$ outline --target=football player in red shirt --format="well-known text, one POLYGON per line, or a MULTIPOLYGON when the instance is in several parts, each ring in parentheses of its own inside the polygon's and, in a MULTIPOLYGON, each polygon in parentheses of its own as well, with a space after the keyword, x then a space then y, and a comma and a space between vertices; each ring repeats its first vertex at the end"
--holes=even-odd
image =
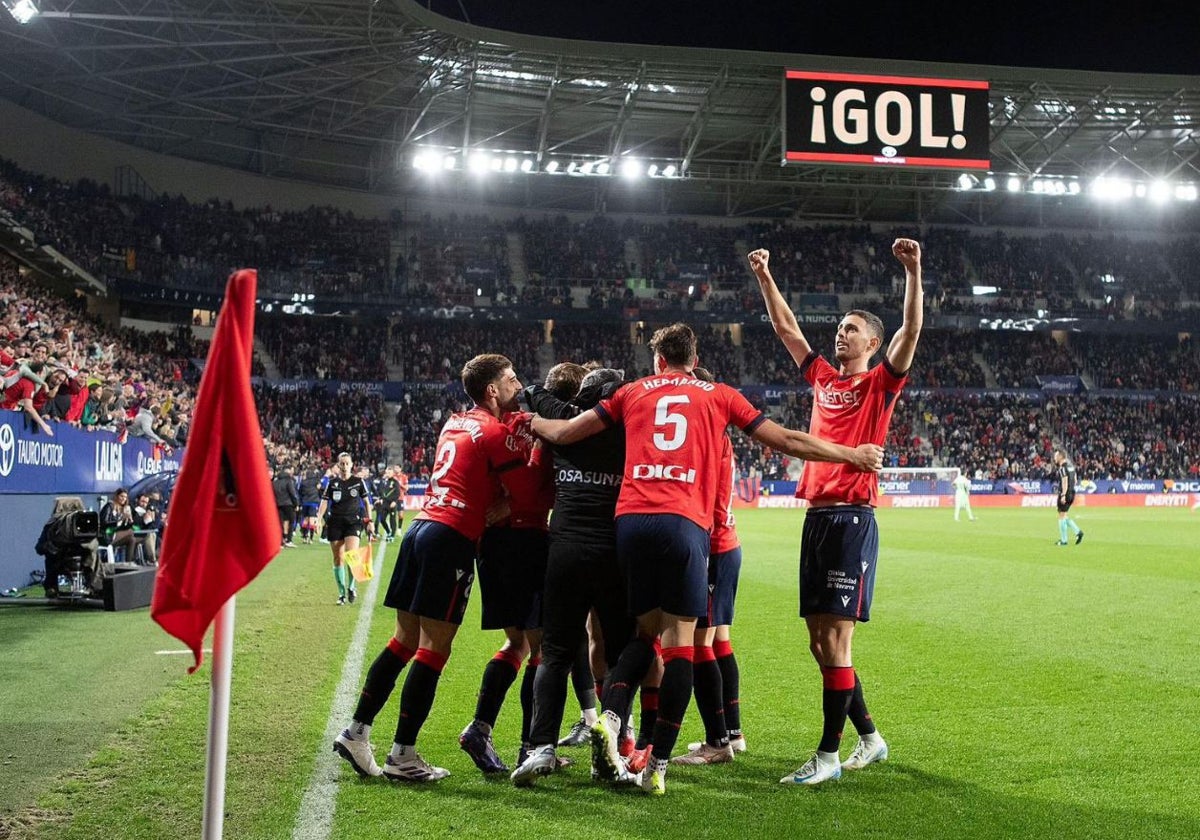
POLYGON ((451 651, 452 642, 464 615, 473 580, 477 544, 487 524, 488 511, 497 497, 500 474, 526 463, 522 454, 509 446, 510 430, 500 419, 506 412, 518 410, 517 396, 522 387, 507 357, 484 353, 465 363, 461 375, 463 387, 474 402, 473 409, 449 416, 441 431, 424 506, 405 533, 384 603, 397 611, 397 630, 369 669, 352 722, 336 739, 333 747, 362 777, 382 775, 397 781, 426 782, 444 778, 449 772, 429 764, 415 751, 415 742, 431 708, 440 676, 451 651), (412 660, 402 691, 399 718, 393 747, 382 769, 376 764, 369 739, 371 725, 393 690, 399 673, 412 660))
MULTIPOLYGON (((746 746, 740 720, 739 673, 731 642, 731 629, 742 556, 733 510, 735 464, 731 438, 726 434, 722 440, 720 481, 715 505, 708 566, 708 611, 698 621, 694 642, 695 657, 693 673, 695 700, 705 728, 705 740, 688 746, 689 752, 673 758, 672 763, 688 765, 724 763, 733 760, 735 752, 745 752, 746 746)), ((696 368, 694 374, 705 381, 716 381, 706 369, 696 368)))
MULTIPOLYGON (((840 777, 843 769, 856 770, 888 757, 888 749, 867 711, 861 684, 852 663, 852 639, 856 622, 869 620, 878 550, 878 535, 873 511, 877 500, 878 482, 876 474, 850 471, 837 464, 807 464, 795 494, 810 501, 802 535, 800 569, 800 613, 807 623, 811 651, 821 670, 823 682, 823 734, 814 756, 793 773, 782 778, 781 783, 812 785, 840 777), (845 763, 839 760, 840 739, 847 715, 859 734, 859 741, 845 763)), ((884 328, 878 316, 855 309, 843 316, 836 333, 836 368, 811 348, 769 271, 769 252, 760 248, 747 256, 760 286, 773 327, 814 391, 810 432, 848 446, 866 442, 883 443, 896 402, 910 369, 923 322, 923 299, 920 244, 913 239, 898 238, 891 249, 906 271, 903 323, 893 337, 880 364, 870 368, 870 359, 883 346, 884 328)))
POLYGON ((665 793, 665 771, 692 691, 693 637, 697 617, 706 614, 709 541, 720 474, 721 443, 727 425, 734 424, 760 442, 798 458, 845 463, 866 471, 881 468, 882 448, 870 443, 854 449, 829 443, 805 433, 786 429, 767 419, 738 392, 724 384, 704 382, 690 373, 697 364, 695 333, 686 324, 676 324, 657 331, 651 341, 655 374, 630 383, 593 409, 570 420, 534 419, 534 432, 556 445, 576 442, 619 422, 626 430, 625 468, 616 510, 618 559, 625 570, 630 611, 638 618, 638 635, 624 650, 608 678, 603 698, 604 714, 593 729, 593 763, 599 777, 620 780, 625 770, 617 752, 617 740, 631 695, 655 656, 653 640, 661 633, 664 670, 651 758, 638 781, 649 794, 665 793))
POLYGON ((530 431, 531 413, 521 412, 506 414, 503 421, 510 431, 507 446, 523 458, 522 465, 501 475, 505 492, 489 510, 488 525, 478 545, 478 579, 481 596, 481 629, 505 631, 505 642, 484 668, 474 718, 460 735, 459 744, 484 774, 508 772, 508 768, 496 753, 491 735, 503 702, 527 656, 528 660, 520 692, 523 717, 518 765, 524 760, 533 708, 533 686, 541 660, 542 612, 549 549, 548 520, 555 493, 552 458, 530 431))

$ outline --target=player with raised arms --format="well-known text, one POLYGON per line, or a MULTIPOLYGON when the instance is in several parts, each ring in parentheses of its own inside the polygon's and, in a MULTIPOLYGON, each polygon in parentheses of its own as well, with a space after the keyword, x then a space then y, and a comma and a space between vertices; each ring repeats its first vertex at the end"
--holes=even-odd
MULTIPOLYGON (((856 623, 869 620, 878 550, 878 535, 874 514, 878 493, 878 477, 873 473, 850 470, 838 464, 807 464, 795 494, 809 503, 802 534, 800 564, 800 613, 807 625, 810 649, 823 675, 823 732, 815 754, 802 767, 782 778, 781 783, 811 785, 840 777, 843 769, 854 770, 888 758, 888 748, 867 710, 861 682, 852 664, 852 640, 856 623), (840 762, 839 747, 847 715, 858 731, 860 740, 845 763, 840 762)), ((748 255, 774 329, 814 391, 810 433, 846 445, 884 442, 895 405, 911 365, 923 323, 923 299, 920 244, 912 239, 898 238, 891 248, 906 274, 902 325, 892 338, 882 363, 870 368, 870 360, 883 345, 884 327, 877 315, 854 309, 843 317, 836 331, 836 368, 811 348, 769 271, 769 251, 759 248, 748 255)))

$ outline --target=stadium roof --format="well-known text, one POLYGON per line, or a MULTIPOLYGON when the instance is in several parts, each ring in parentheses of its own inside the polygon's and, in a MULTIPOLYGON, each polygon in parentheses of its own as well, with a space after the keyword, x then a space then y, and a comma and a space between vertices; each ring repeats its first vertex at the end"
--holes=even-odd
MULTIPOLYGON (((60 122, 155 151, 278 177, 387 193, 428 195, 537 209, 833 219, 1095 227, 1113 219, 1111 206, 1061 191, 1070 179, 1121 178, 1148 186, 1200 184, 1200 77, 1098 73, 569 41, 484 29, 436 15, 411 0, 35 0, 41 12, 24 26, 0 11, 0 74, 5 98, 60 122), (958 189, 961 171, 780 164, 783 68, 984 80, 990 82, 990 153, 997 190, 984 190, 984 172, 966 189, 958 189), (516 161, 482 179, 468 171, 472 154, 482 149, 516 161), (622 179, 615 170, 626 156, 658 167, 659 178, 622 179), (569 163, 594 163, 591 176, 567 177, 569 163), (415 171, 411 162, 424 150, 437 174, 415 171), (1037 179, 1046 179, 1045 195, 1028 194, 1037 179), (595 174, 604 160, 614 167, 608 176, 595 174), (444 157, 454 157, 456 171, 444 171, 444 157), (1005 189, 1015 175, 1022 191, 1005 189), (558 173, 543 171, 558 160, 558 173), (673 164, 675 177, 660 177, 673 164)), ((1169 214, 1175 229, 1200 230, 1200 201, 1169 214)), ((1122 223, 1134 226, 1158 215, 1130 214, 1122 223)))

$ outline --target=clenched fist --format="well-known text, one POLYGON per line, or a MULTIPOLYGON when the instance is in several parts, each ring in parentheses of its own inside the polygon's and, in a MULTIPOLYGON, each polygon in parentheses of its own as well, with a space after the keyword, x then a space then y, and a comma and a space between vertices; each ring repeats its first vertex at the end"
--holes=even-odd
POLYGON ((749 262, 752 269, 756 275, 768 269, 770 255, 768 250, 760 248, 753 251, 748 255, 749 262))
POLYGON ((921 263, 921 246, 916 240, 905 238, 897 238, 893 244, 892 249, 893 255, 909 270, 915 270, 921 263))

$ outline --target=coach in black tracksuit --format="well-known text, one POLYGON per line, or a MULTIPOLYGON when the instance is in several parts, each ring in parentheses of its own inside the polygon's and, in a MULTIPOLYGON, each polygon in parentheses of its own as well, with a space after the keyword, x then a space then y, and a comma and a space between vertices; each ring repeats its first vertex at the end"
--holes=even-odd
MULTIPOLYGON (((624 469, 625 443, 623 426, 617 425, 577 444, 554 447, 555 501, 549 528, 550 545, 543 605, 542 661, 534 681, 534 711, 529 737, 531 746, 552 745, 557 742, 564 712, 568 676, 586 637, 586 622, 589 611, 595 608, 604 639, 610 669, 632 633, 635 625, 628 613, 625 591, 616 556, 615 509, 624 469)), ((610 396, 620 385, 620 371, 600 370, 587 375, 578 395, 569 403, 560 400, 544 388, 535 385, 525 391, 530 407, 544 418, 571 418, 610 396)))

